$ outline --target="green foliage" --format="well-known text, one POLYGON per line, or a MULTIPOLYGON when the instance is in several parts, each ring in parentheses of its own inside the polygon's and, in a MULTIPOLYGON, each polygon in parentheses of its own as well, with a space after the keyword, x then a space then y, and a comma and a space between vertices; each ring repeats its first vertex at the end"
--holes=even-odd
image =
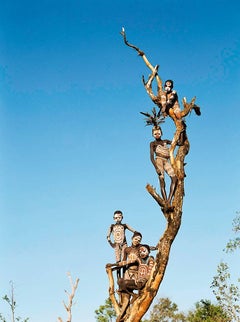
MULTIPOLYGON (((14 296, 14 291, 13 282, 10 282, 11 288, 11 293, 10 297, 7 295, 3 296, 2 299, 10 306, 11 316, 11 321, 14 322, 18 321, 19 322, 25 322, 29 321, 29 318, 23 319, 20 317, 15 317, 15 313, 17 305, 14 296)), ((5 322, 7 322, 6 318, 0 313, 0 321, 5 322)))
POLYGON ((219 304, 230 318, 230 321, 240 321, 239 312, 240 314, 240 304, 239 306, 240 299, 240 295, 239 288, 237 285, 230 283, 231 276, 229 270, 228 263, 221 262, 218 266, 217 271, 217 275, 213 277, 213 281, 211 287, 215 296, 219 304))
MULTIPOLYGON (((210 300, 201 300, 195 304, 195 308, 186 314, 179 312, 177 304, 173 302, 168 298, 159 298, 157 302, 153 307, 151 311, 148 319, 145 319, 141 322, 229 322, 238 321, 240 320, 232 319, 222 307, 220 304, 216 305, 212 304, 210 300)), ((101 322, 111 322, 115 321, 116 314, 111 302, 110 299, 107 299, 104 305, 101 305, 98 310, 95 311, 96 315, 96 321, 101 322)))
POLYGON ((105 304, 104 305, 100 305, 98 309, 96 310, 95 311, 96 317, 95 315, 96 321, 101 322, 110 322, 115 321, 112 319, 116 317, 116 313, 114 309, 111 301, 109 297, 108 299, 105 300, 105 304))
POLYGON ((169 322, 167 321, 176 322, 183 322, 187 321, 185 315, 182 313, 178 311, 178 307, 176 303, 174 303, 168 298, 160 298, 156 304, 154 305, 152 310, 150 313, 150 318, 147 320, 142 321, 145 322, 169 322))
MULTIPOLYGON (((233 252, 237 249, 240 248, 240 239, 239 237, 235 237, 237 238, 230 239, 226 246, 225 251, 228 253, 233 252)), ((240 212, 237 212, 237 216, 234 219, 232 225, 233 226, 232 229, 234 233, 239 233, 240 231, 240 212)))
MULTIPOLYGON (((231 281, 231 277, 229 267, 226 262, 220 262, 217 268, 217 274, 213 278, 212 282, 211 287, 215 296, 219 304, 230 319, 229 321, 240 321, 240 293, 239 286, 236 284, 239 283, 239 278, 237 283, 233 284, 231 281)), ((240 238, 237 237, 233 239, 230 239, 226 246, 225 251, 227 253, 231 252, 231 253, 240 248, 240 238)), ((233 229, 234 233, 240 233, 240 212, 237 212, 237 216, 233 219, 233 229)))
POLYGON ((196 303, 195 306, 195 310, 188 313, 187 320, 185 321, 192 322, 203 322, 201 321, 210 322, 231 322, 232 320, 228 318, 228 317, 221 307, 222 306, 211 304, 211 301, 207 300, 200 300, 202 301, 196 303))
POLYGON ((0 321, 5 322, 7 322, 5 318, 3 317, 1 313, 0 314, 0 321))
MULTIPOLYGON (((228 264, 221 261, 217 268, 217 273, 212 282, 211 287, 217 300, 217 305, 213 304, 208 300, 201 300, 195 304, 195 308, 186 314, 179 312, 177 304, 172 302, 169 298, 160 298, 151 311, 148 319, 145 319, 141 322, 219 322, 240 322, 240 290, 238 285, 231 283, 231 276, 229 270, 228 264)), ((116 317, 115 311, 109 298, 105 303, 105 305, 100 306, 99 309, 95 311, 97 321, 102 322, 111 322, 113 317, 116 317)), ((228 241, 225 250, 226 253, 232 253, 240 248, 240 237, 236 237, 228 241)), ((240 233, 240 212, 237 212, 237 216, 233 221, 233 233, 240 233)))

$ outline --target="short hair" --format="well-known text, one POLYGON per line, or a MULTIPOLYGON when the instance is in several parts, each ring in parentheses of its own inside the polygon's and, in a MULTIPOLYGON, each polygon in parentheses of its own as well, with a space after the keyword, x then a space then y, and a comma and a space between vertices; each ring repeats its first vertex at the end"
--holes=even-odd
POLYGON ((116 214, 120 214, 122 217, 123 219, 123 214, 121 210, 116 210, 113 215, 113 219, 114 218, 116 214))
POLYGON ((158 126, 153 126, 152 131, 152 136, 155 130, 156 131, 160 130, 162 136, 162 131, 160 127, 158 126))
POLYGON ((173 88, 174 84, 173 80, 169 80, 171 79, 167 80, 166 80, 164 84, 165 87, 167 82, 171 83, 171 87, 173 88))
POLYGON ((114 213, 114 215, 117 214, 122 214, 122 211, 120 210, 116 210, 114 213))
POLYGON ((135 236, 140 236, 142 239, 142 234, 139 232, 135 231, 133 234, 132 238, 137 237, 135 236))

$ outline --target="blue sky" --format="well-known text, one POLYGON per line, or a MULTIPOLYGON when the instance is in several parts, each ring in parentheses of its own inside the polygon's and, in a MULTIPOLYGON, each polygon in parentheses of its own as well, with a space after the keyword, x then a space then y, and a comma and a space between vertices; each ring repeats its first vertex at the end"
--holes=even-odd
MULTIPOLYGON (((153 106, 141 83, 141 75, 148 76, 149 71, 137 53, 125 46, 119 33, 124 25, 128 40, 141 48, 152 63, 160 65, 159 73, 163 80, 173 79, 180 98, 197 96, 197 102, 202 108, 202 117, 196 117, 193 112, 187 119, 191 149, 187 159, 182 226, 172 248, 169 264, 158 297, 168 296, 178 304, 180 310, 188 310, 201 298, 213 299, 210 285, 219 261, 225 258, 222 250, 231 234, 231 222, 239 208, 240 154, 239 141, 240 133, 238 115, 239 91, 239 5, 236 1, 189 1, 124 1, 0 1, 0 152, 1 195, 0 212, 1 219, 0 274, 1 296, 8 292, 10 279, 14 282, 19 315, 30 318, 33 322, 55 322, 58 316, 66 317, 61 301, 66 299, 64 289, 69 289, 67 272, 80 279, 73 314, 73 321, 95 322, 94 311, 108 296, 108 281, 105 272, 105 263, 114 261, 114 253, 105 240, 114 210, 122 209, 125 222, 143 233, 143 242, 155 245, 166 227, 159 208, 144 188, 148 182, 158 188, 157 177, 149 159, 149 145, 152 130, 145 125, 140 111, 150 111, 153 106)), ((163 126, 163 137, 171 139, 174 131, 170 119, 163 126)), ((230 255, 233 270, 240 263, 230 255)), ((0 312, 7 313, 7 306, 0 301, 0 312)))

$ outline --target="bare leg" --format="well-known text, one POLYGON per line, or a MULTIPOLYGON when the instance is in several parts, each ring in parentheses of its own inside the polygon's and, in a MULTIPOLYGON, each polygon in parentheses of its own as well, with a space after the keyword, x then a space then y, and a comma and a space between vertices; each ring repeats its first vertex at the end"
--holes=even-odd
POLYGON ((170 205, 171 203, 171 201, 173 197, 175 191, 176 185, 178 180, 176 176, 172 177, 171 178, 170 192, 169 194, 168 201, 170 205))
POLYGON ((162 196, 164 200, 167 200, 167 198, 165 186, 165 181, 163 177, 162 179, 159 175, 159 179, 161 191, 162 196))

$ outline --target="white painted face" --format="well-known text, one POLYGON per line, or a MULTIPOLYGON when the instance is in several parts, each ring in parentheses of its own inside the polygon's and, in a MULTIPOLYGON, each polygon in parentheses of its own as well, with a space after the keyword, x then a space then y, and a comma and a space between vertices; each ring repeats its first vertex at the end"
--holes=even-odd
POLYGON ((170 93, 172 90, 172 86, 171 82, 166 82, 166 83, 164 87, 165 91, 168 93, 170 93))
POLYGON ((139 245, 140 243, 142 238, 140 237, 142 236, 136 235, 138 236, 134 236, 132 239, 132 245, 135 246, 139 245))
POLYGON ((142 245, 139 249, 139 256, 142 258, 146 258, 149 254, 149 252, 147 248, 143 246, 142 245))
POLYGON ((120 223, 122 221, 123 217, 123 215, 119 213, 116 213, 114 216, 114 220, 116 223, 120 223))
POLYGON ((156 130, 153 131, 153 136, 155 139, 159 139, 160 138, 162 134, 160 129, 156 130))

